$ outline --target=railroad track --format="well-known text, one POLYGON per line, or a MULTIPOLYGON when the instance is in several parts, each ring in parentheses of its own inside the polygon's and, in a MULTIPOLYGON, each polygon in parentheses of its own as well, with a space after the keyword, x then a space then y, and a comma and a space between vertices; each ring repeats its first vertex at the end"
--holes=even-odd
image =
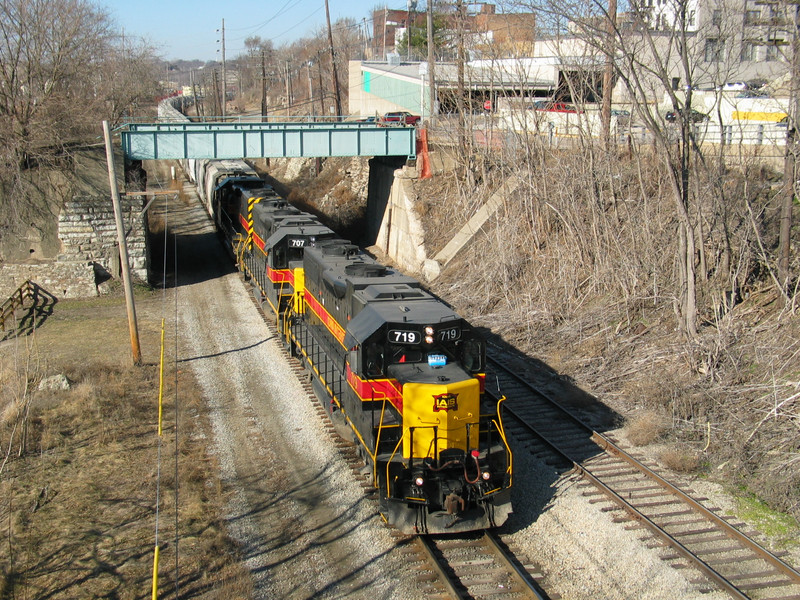
POLYGON ((529 571, 529 567, 518 564, 515 558, 507 549, 496 533, 489 531, 478 534, 452 537, 446 536, 418 536, 416 540, 429 563, 433 565, 439 582, 445 586, 447 595, 455 600, 490 598, 497 600, 530 598, 541 600, 548 598, 555 600, 555 596, 545 596, 529 571))
POLYGON ((644 528, 668 550, 661 557, 677 568, 691 567, 699 571, 711 582, 735 598, 759 600, 800 600, 800 574, 776 555, 761 546, 749 535, 738 529, 744 524, 734 523, 701 503, 707 498, 692 498, 692 490, 682 490, 657 473, 653 465, 645 465, 623 450, 615 439, 601 434, 508 368, 490 357, 487 372, 487 387, 505 395, 506 428, 533 453, 565 470, 574 469, 595 487, 587 493, 593 502, 613 502, 614 508, 624 510, 630 528, 644 528))

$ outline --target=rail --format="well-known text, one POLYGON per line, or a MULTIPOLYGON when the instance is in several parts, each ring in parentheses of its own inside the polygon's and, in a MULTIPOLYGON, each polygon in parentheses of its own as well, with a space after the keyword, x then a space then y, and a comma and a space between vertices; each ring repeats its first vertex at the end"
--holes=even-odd
POLYGON ((6 331, 6 322, 9 318, 14 316, 17 309, 24 306, 25 298, 30 298, 36 301, 38 287, 30 280, 26 280, 8 299, 4 301, 0 308, 0 330, 6 331))
POLYGON ((516 420, 574 469, 596 486, 635 520, 676 552, 733 598, 742 599, 752 598, 746 592, 750 590, 792 586, 800 586, 800 573, 692 497, 647 467, 613 443, 609 437, 599 434, 577 416, 527 381, 523 377, 495 359, 490 359, 498 374, 518 383, 523 389, 528 389, 566 417, 575 426, 571 434, 566 419, 550 437, 521 414, 532 406, 532 395, 526 403, 517 407, 505 406, 506 413, 516 420), (641 509, 647 507, 647 503, 638 503, 632 489, 627 490, 618 483, 606 483, 622 472, 618 467, 608 468, 601 472, 608 476, 607 481, 590 467, 584 466, 587 460, 574 457, 581 445, 574 442, 579 437, 586 437, 589 442, 620 463, 628 466, 661 489, 664 496, 672 498, 671 502, 686 505, 693 514, 709 523, 710 527, 693 531, 667 532, 667 526, 671 525, 665 517, 674 516, 676 512, 646 515, 641 509), (724 534, 724 538, 735 543, 732 547, 715 549, 713 553, 728 552, 737 556, 735 569, 730 567, 731 560, 717 558, 713 561, 700 557, 713 552, 704 547, 717 533, 724 534), (737 570, 742 562, 759 561, 768 569, 751 567, 748 572, 737 570), (780 580, 742 585, 744 579, 756 580, 765 578, 765 573, 778 576, 780 580), (706 538, 699 537, 683 544, 676 537, 709 534, 706 538), (752 558, 743 559, 740 551, 747 551, 752 558))

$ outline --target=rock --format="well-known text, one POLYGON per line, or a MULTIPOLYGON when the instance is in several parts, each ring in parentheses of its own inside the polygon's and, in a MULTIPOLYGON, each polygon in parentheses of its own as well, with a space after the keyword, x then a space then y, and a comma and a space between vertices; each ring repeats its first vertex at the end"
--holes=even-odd
POLYGON ((43 379, 38 386, 38 391, 55 390, 67 390, 71 388, 72 383, 64 374, 58 374, 43 379))

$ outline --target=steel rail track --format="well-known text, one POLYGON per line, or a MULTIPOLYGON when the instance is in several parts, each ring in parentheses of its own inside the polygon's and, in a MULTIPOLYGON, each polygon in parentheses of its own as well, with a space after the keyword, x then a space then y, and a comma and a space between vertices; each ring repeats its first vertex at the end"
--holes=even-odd
POLYGON ((516 561, 504 547, 495 532, 485 531, 482 537, 462 536, 449 537, 422 535, 416 538, 421 549, 448 595, 455 600, 490 597, 494 599, 511 598, 531 598, 537 600, 544 600, 548 597, 543 595, 529 574, 516 561))
POLYGON ((519 395, 511 394, 504 404, 505 412, 573 469, 593 484, 632 518, 673 549, 676 555, 667 557, 684 559, 732 597, 741 599, 768 598, 765 594, 780 588, 791 588, 791 594, 780 599, 800 598, 800 573, 682 490, 659 475, 623 450, 608 437, 597 432, 576 415, 539 390, 520 376, 490 357, 500 387, 500 378, 519 395), (531 423, 525 412, 535 413, 536 424, 531 423), (720 548, 714 544, 722 541, 734 544, 720 548))

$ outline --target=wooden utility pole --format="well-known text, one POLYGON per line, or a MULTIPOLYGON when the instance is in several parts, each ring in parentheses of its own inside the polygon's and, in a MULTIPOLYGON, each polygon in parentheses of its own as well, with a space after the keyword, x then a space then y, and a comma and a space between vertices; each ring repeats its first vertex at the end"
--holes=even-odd
POLYGON ((219 100, 219 89, 217 72, 216 68, 213 72, 213 78, 214 100, 215 100, 214 104, 214 114, 219 116, 219 107, 220 109, 219 100))
POLYGON ((126 301, 132 349, 133 365, 141 365, 142 360, 134 300, 125 233, 120 204, 120 195, 117 187, 111 135, 108 121, 103 121, 103 128, 112 201, 115 218, 120 256, 120 263, 126 301))
POLYGON ((286 105, 287 110, 291 106, 292 102, 291 94, 290 73, 289 62, 287 59, 285 62, 285 72, 286 76, 285 83, 286 105))
POLYGON ((196 115, 198 117, 200 116, 197 93, 196 88, 195 75, 195 71, 191 69, 190 74, 190 83, 192 91, 192 97, 196 115))
POLYGON ((306 61, 306 67, 308 83, 309 105, 309 114, 313 114, 314 106, 314 101, 312 80, 311 69, 312 61, 306 61))
POLYGON ((387 59, 387 54, 386 50, 387 46, 386 42, 387 30, 388 12, 388 8, 385 4, 384 10, 383 25, 383 34, 382 38, 383 52, 383 60, 386 61, 387 59))
POLYGON ((328 33, 330 52, 332 63, 332 73, 335 96, 335 101, 337 120, 339 120, 343 114, 336 64, 336 59, 333 42, 328 0, 325 0, 325 5, 328 33))
POLYGON ((264 120, 267 115, 267 88, 266 65, 266 61, 265 50, 262 49, 261 56, 261 89, 262 93, 261 106, 261 110, 262 120, 264 120))
POLYGON ((433 0, 428 0, 427 11, 427 39, 428 81, 430 109, 430 120, 432 123, 436 112, 436 97, 435 88, 434 65, 435 56, 434 51, 433 13, 433 0))
POLYGON ((227 92, 227 81, 226 60, 225 27, 223 17, 222 22, 221 38, 222 46, 222 102, 221 107, 223 120, 226 116, 227 92))
POLYGON ((613 64, 615 49, 616 19, 617 7, 617 0, 609 0, 606 24, 607 28, 606 51, 606 61, 603 79, 603 91, 601 111, 602 135, 604 147, 608 151, 611 147, 611 115, 613 84, 613 64))
POLYGON ((792 42, 790 96, 788 121, 784 163, 783 199, 781 209, 778 249, 778 280, 784 294, 789 294, 790 271, 789 273, 791 241, 791 233, 793 217, 793 203, 796 195, 795 186, 798 176, 798 159, 800 155, 800 136, 798 130, 800 114, 800 6, 791 2, 786 2, 794 11, 792 26, 792 42))
POLYGON ((464 12, 465 8, 462 0, 457 0, 456 4, 457 16, 457 92, 456 103, 458 119, 457 136, 462 158, 469 156, 467 153, 466 130, 466 112, 464 104, 465 86, 464 75, 465 65, 464 30, 464 12))
POLYGON ((324 98, 324 92, 322 76, 321 69, 321 56, 319 51, 317 54, 318 75, 318 79, 319 83, 318 90, 320 101, 320 116, 323 117, 325 116, 324 98))

